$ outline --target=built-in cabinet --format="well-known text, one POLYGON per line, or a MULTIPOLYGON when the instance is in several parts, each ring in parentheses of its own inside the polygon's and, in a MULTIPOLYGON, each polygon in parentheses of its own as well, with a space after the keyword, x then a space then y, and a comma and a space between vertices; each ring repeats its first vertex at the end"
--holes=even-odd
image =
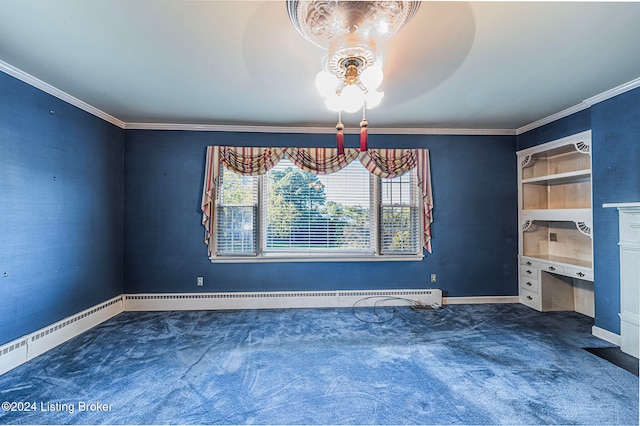
POLYGON ((540 311, 573 310, 594 317, 593 277, 592 202, 591 167, 591 132, 587 131, 518 152, 519 218, 520 229, 519 234, 519 298, 522 303, 540 311))
POLYGON ((640 326, 640 202, 634 203, 620 203, 604 204, 603 207, 616 207, 619 212, 619 236, 620 258, 620 344, 621 350, 638 358, 639 354, 640 326))

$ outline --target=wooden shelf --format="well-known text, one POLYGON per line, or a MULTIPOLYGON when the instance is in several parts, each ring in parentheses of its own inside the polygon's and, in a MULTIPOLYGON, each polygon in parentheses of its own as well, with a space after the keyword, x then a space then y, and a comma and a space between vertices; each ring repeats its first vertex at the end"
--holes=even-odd
POLYGON ((521 180, 522 184, 544 184, 548 185, 568 183, 586 182, 590 182, 591 178, 591 171, 587 169, 588 170, 581 170, 551 175, 540 176, 524 179, 521 180))
POLYGON ((521 180, 522 210, 528 210, 559 209, 591 209, 591 176, 589 170, 581 170, 552 175, 540 176, 521 180))
POLYGON ((575 223, 582 222, 590 225, 592 220, 592 214, 591 209, 585 208, 580 209, 530 209, 521 211, 521 220, 526 221, 526 220, 557 221, 571 221, 575 223))
POLYGON ((590 172, 591 168, 590 156, 588 151, 580 151, 574 143, 566 143, 539 151, 535 151, 525 157, 521 164, 524 165, 522 172, 522 180, 540 178, 546 179, 550 176, 570 174, 571 173, 590 172))

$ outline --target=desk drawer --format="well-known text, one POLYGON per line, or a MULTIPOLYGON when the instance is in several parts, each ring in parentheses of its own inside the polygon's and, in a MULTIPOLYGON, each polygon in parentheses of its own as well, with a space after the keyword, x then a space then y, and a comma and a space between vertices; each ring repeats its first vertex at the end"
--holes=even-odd
POLYGON ((531 278, 537 280, 539 279, 539 270, 535 265, 533 266, 525 265, 521 264, 520 267, 520 276, 523 277, 531 278))
POLYGON ((530 307, 539 311, 542 311, 541 299, 540 295, 523 289, 520 289, 519 295, 520 303, 530 307))
POLYGON ((588 281, 594 281, 593 269, 587 269, 576 267, 565 267, 565 275, 573 278, 577 278, 588 281))
POLYGON ((565 275, 565 268, 562 266, 554 265, 550 265, 546 264, 541 267, 541 270, 561 275, 565 275))
POLYGON ((520 276, 520 288, 534 293, 539 294, 540 292, 540 281, 537 279, 530 277, 524 276, 520 276))

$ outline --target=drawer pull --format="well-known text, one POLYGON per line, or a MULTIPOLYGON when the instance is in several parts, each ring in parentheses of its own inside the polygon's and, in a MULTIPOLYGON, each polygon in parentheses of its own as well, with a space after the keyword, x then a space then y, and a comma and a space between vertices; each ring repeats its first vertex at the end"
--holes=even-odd
POLYGON ((551 266, 550 266, 547 268, 551 271, 555 271, 556 269, 555 267, 551 266))
POLYGON ((586 275, 582 272, 577 272, 577 276, 582 277, 583 277, 586 275))
POLYGON ((528 274, 532 274, 532 271, 530 270, 526 270, 527 275, 528 274))
POLYGON ((528 300, 533 300, 533 299, 529 294, 527 297, 528 300))
POLYGON ((532 283, 530 282, 526 282, 526 285, 531 286, 532 286, 532 283))
POLYGON ((531 266, 532 264, 532 262, 531 261, 527 261, 526 264, 526 265, 531 266))

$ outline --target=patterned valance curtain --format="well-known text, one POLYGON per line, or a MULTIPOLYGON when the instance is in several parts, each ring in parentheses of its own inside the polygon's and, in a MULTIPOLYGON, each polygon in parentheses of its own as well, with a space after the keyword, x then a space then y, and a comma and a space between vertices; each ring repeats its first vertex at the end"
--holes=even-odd
POLYGON ((417 165, 417 150, 401 149, 370 149, 361 153, 360 160, 364 167, 376 176, 383 178, 394 178, 402 175, 412 169, 417 165))
POLYGON ((273 148, 208 146, 207 151, 201 210, 203 214, 202 223, 205 228, 205 242, 211 250, 211 233, 214 220, 214 205, 220 164, 232 171, 247 176, 255 176, 263 174, 272 168, 286 155, 292 163, 303 170, 315 174, 328 174, 336 172, 344 168, 357 158, 373 174, 382 178, 395 178, 415 168, 422 198, 422 218, 424 234, 423 239, 425 249, 430 253, 432 252, 430 226, 433 220, 432 213, 433 205, 430 172, 429 151, 425 149, 370 149, 361 152, 356 149, 345 149, 343 154, 339 154, 336 148, 273 148))
POLYGON ((284 149, 289 160, 302 170, 314 174, 328 174, 336 172, 346 167, 359 156, 359 150, 355 149, 344 149, 344 154, 338 154, 338 148, 284 148, 284 149))
POLYGON ((219 146, 219 162, 226 168, 236 173, 247 176, 254 176, 263 174, 275 166, 285 155, 284 149, 280 148, 233 147, 225 146, 219 146))

